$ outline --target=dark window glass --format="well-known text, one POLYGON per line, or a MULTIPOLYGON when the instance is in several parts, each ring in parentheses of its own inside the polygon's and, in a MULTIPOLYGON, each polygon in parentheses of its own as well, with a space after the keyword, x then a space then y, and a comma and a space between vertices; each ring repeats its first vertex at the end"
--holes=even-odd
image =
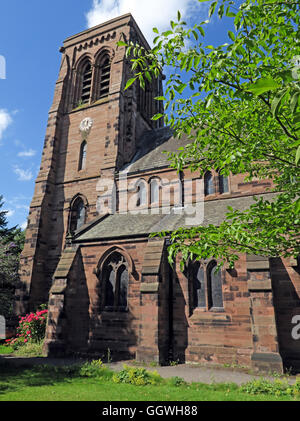
POLYGON ((123 307, 127 307, 127 299, 128 279, 128 272, 125 266, 123 264, 120 269, 118 274, 119 278, 119 301, 118 305, 123 307))
POLYGON ((228 177, 221 174, 219 174, 219 191, 221 194, 225 193, 229 191, 229 188, 228 177))
POLYGON ((197 262, 192 265, 191 270, 192 292, 193 292, 192 297, 193 303, 192 301, 193 308, 201 307, 205 307, 206 305, 205 294, 205 289, 204 270, 200 263, 197 262))
POLYGON ((217 270, 217 264, 216 262, 212 262, 207 268, 208 290, 209 307, 212 308, 223 308, 223 300, 222 287, 221 270, 217 270))
POLYGON ((204 192, 205 196, 216 193, 215 192, 215 189, 213 176, 211 172, 206 172, 204 176, 204 192))
POLYGON ((85 222, 85 207, 82 199, 81 198, 77 198, 72 206, 71 212, 70 223, 70 231, 73 232, 79 229, 85 222))
POLYGON ((147 189, 144 181, 142 181, 138 184, 137 191, 137 202, 136 206, 138 207, 139 206, 146 205, 147 203, 147 189))
POLYGON ((86 165, 86 161, 87 145, 86 141, 85 141, 81 144, 80 153, 79 161, 79 165, 78 167, 79 171, 85 169, 86 165))
POLYGON ((108 306, 114 306, 114 302, 115 286, 115 273, 112 268, 107 268, 105 275, 106 282, 105 287, 105 305, 108 306))
POLYGON ((123 256, 119 252, 115 252, 109 256, 103 267, 103 271, 104 293, 104 305, 107 310, 124 310, 127 306, 128 284, 129 279, 127 263, 123 256))

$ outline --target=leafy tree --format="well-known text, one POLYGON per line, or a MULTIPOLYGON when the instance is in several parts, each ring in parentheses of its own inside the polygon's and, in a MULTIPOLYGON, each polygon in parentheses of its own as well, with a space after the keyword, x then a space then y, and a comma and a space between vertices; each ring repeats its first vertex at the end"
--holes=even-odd
POLYGON ((0 196, 0 314, 8 318, 12 316, 14 295, 15 287, 19 280, 18 274, 19 262, 19 257, 24 245, 25 237, 25 232, 16 227, 11 228, 7 228, 8 223, 6 216, 7 211, 2 211, 3 204, 3 196, 0 196))
POLYGON ((126 44, 121 41, 118 45, 127 47, 126 54, 131 59, 134 76, 127 82, 126 89, 137 80, 143 88, 146 80, 150 81, 167 68, 170 74, 166 83, 165 96, 156 99, 165 102, 165 115, 157 114, 153 119, 164 118, 166 123, 172 127, 177 136, 188 135, 191 141, 184 149, 170 155, 170 165, 178 170, 188 167, 202 175, 212 169, 220 169, 224 175, 243 173, 247 182, 254 178, 271 180, 276 193, 274 201, 259 197, 245 212, 229 209, 225 221, 218 226, 201 226, 189 229, 182 228, 170 234, 171 238, 169 256, 170 262, 178 252, 182 253, 183 261, 190 257, 214 257, 233 265, 240 252, 270 256, 298 256, 300 252, 299 236, 300 220, 299 178, 300 144, 299 138, 300 122, 299 96, 300 92, 299 1, 289 0, 246 0, 242 2, 225 0, 211 2, 209 17, 215 14, 232 22, 232 30, 228 31, 228 41, 220 46, 205 45, 205 29, 209 21, 202 22, 190 27, 182 21, 180 11, 177 22, 172 21, 170 29, 161 33, 155 28, 154 48, 148 51, 136 44, 126 44))

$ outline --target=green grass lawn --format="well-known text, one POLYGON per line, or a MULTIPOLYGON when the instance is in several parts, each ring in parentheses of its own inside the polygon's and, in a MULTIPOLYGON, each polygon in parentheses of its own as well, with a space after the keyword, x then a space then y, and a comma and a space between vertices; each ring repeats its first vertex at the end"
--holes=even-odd
POLYGON ((0 345, 0 354, 10 354, 14 352, 12 351, 14 351, 12 347, 4 345, 0 345))
POLYGON ((160 384, 154 385, 136 386, 131 384, 117 383, 112 381, 113 372, 105 368, 102 375, 98 377, 85 377, 67 368, 42 367, 22 368, 13 367, 8 365, 0 365, 0 401, 263 401, 294 400, 294 397, 282 396, 277 397, 271 394, 261 394, 253 395, 240 391, 238 386, 233 384, 215 384, 211 385, 196 383, 176 386, 169 380, 162 380, 160 384))

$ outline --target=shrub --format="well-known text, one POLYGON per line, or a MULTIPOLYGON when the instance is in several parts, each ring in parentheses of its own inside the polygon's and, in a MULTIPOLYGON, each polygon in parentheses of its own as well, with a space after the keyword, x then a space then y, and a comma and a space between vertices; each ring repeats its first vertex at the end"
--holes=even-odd
POLYGON ((144 368, 131 367, 124 365, 121 371, 113 375, 113 381, 116 383, 127 383, 139 386, 146 385, 150 385, 148 384, 154 385, 159 384, 162 380, 161 376, 155 371, 148 371, 144 368))
POLYGON ((80 375, 84 377, 98 377, 102 375, 105 368, 101 359, 97 359, 99 360, 94 360, 90 362, 87 362, 82 365, 80 369, 80 375))
POLYGON ((6 345, 12 347, 14 351, 27 344, 32 343, 37 344, 37 347, 33 348, 34 347, 28 348, 29 356, 32 350, 35 355, 37 351, 41 354, 42 341, 44 340, 47 318, 48 311, 49 310, 45 309, 45 305, 41 305, 40 310, 33 313, 27 314, 23 317, 19 317, 19 324, 17 330, 17 334, 15 338, 8 339, 5 341, 6 345), (40 349, 40 351, 37 350, 40 349))
POLYGON ((27 342, 24 346, 24 343, 21 338, 21 346, 18 347, 14 353, 14 355, 19 356, 25 356, 36 357, 43 356, 43 341, 37 342, 27 342))
POLYGON ((20 347, 24 345, 24 339, 21 337, 15 337, 17 338, 7 339, 6 342, 6 346, 10 347, 15 351, 20 348, 20 347))
POLYGON ((48 310, 44 309, 46 310, 41 310, 34 313, 27 314, 25 317, 20 317, 19 324, 17 331, 17 337, 22 337, 24 343, 31 342, 39 342, 44 339, 46 326, 47 316, 48 310))
POLYGON ((295 389, 295 385, 289 385, 286 379, 282 380, 277 379, 273 382, 263 378, 252 380, 242 385, 240 390, 247 393, 256 395, 257 394, 268 394, 278 396, 285 396, 294 394, 294 390, 298 387, 300 391, 300 384, 298 384, 295 389))
POLYGON ((180 386, 184 386, 188 384, 183 378, 176 376, 172 377, 168 381, 171 386, 179 387, 180 386))

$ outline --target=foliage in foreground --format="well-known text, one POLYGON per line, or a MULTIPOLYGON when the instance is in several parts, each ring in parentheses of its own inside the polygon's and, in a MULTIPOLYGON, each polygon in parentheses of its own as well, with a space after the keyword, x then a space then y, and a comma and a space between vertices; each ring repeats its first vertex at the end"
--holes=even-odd
POLYGON ((258 0, 246 0, 242 1, 218 0, 211 3, 209 17, 217 13, 220 19, 231 20, 232 26, 226 43, 216 46, 205 44, 205 28, 211 22, 205 21, 188 28, 178 11, 178 22, 172 21, 170 29, 161 33, 155 28, 154 48, 148 51, 136 44, 119 41, 119 46, 127 47, 126 54, 131 59, 134 77, 127 81, 126 90, 136 81, 143 87, 164 70, 168 71, 165 96, 156 99, 165 103, 165 115, 157 114, 153 119, 164 118, 178 136, 188 135, 191 143, 170 156, 170 165, 180 171, 187 167, 203 176, 205 172, 215 169, 225 175, 234 174, 245 174, 245 181, 258 180, 269 180, 278 194, 272 199, 258 198, 250 208, 242 212, 235 209, 230 209, 225 220, 218 227, 211 225, 207 227, 200 226, 190 229, 182 228, 170 234, 171 242, 169 249, 170 262, 180 251, 184 259, 217 257, 221 262, 228 261, 232 267, 240 252, 274 257, 279 256, 298 256, 300 252, 299 234, 300 230, 300 142, 299 138, 300 122, 299 100, 300 96, 300 43, 299 39, 300 1, 258 0))
POLYGON ((13 314, 13 306, 15 289, 19 281, 18 271, 19 267, 19 257, 24 245, 25 239, 25 233, 19 228, 15 227, 11 228, 7 228, 8 222, 6 218, 7 211, 1 210, 3 207, 3 196, 0 195, 0 314, 8 320, 13 314))
POLYGON ((273 382, 263 378, 253 380, 241 386, 231 383, 214 383, 210 384, 198 383, 188 383, 179 377, 163 378, 154 372, 139 368, 126 366, 118 373, 114 372, 99 360, 65 366, 56 366, 42 365, 29 368, 7 365, 1 366, 0 397, 17 398, 21 394, 23 400, 27 400, 26 395, 32 400, 46 399, 55 400, 67 399, 72 400, 76 398, 91 400, 100 400, 104 399, 117 400, 171 400, 285 400, 299 400, 300 382, 298 381, 293 385, 289 385, 286 380, 277 380, 273 382), (13 375, 14 383, 10 380, 13 375), (148 381, 155 378, 155 381, 148 381))
POLYGON ((144 368, 131 367, 124 364, 124 368, 113 376, 113 381, 116 383, 125 383, 132 384, 138 386, 151 385, 155 385, 161 383, 162 377, 155 371, 149 371, 144 368))

